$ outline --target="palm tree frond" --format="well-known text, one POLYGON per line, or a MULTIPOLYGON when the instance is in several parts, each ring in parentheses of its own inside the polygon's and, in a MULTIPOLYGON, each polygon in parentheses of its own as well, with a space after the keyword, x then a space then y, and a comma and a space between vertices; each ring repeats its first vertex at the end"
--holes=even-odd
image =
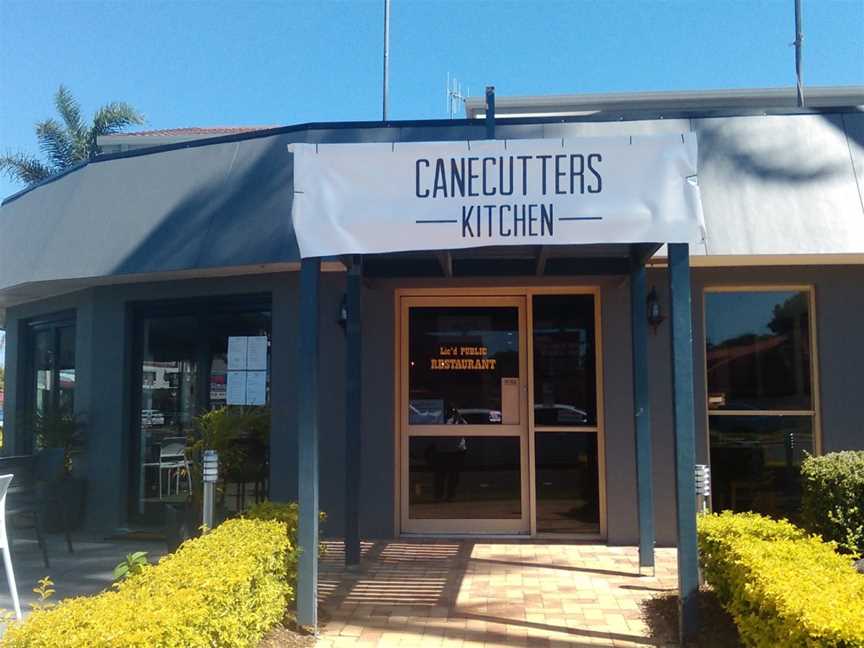
POLYGON ((81 159, 76 155, 75 146, 67 130, 57 121, 53 119, 48 119, 36 124, 36 135, 41 149, 56 168, 64 168, 81 159))
POLYGON ((55 95, 55 105, 58 112, 62 118, 70 135, 75 139, 85 139, 86 135, 86 130, 81 118, 80 105, 69 90, 65 86, 61 85, 55 95))
POLYGON ((54 170, 48 167, 38 160, 21 153, 14 153, 0 156, 0 173, 2 173, 11 179, 16 180, 29 185, 43 180, 52 174, 54 170))
POLYGON ((128 103, 122 102, 112 102, 100 108, 94 116, 91 132, 94 138, 98 136, 116 133, 125 129, 132 125, 139 125, 144 124, 144 116, 128 103))
POLYGON ((144 123, 144 117, 129 104, 122 102, 111 102, 100 108, 94 116, 92 124, 85 123, 82 119, 80 104, 65 86, 60 85, 54 97, 54 102, 61 119, 46 119, 36 124, 36 134, 40 149, 47 159, 43 162, 20 152, 0 156, 0 173, 28 184, 32 184, 79 162, 88 160, 98 152, 97 136, 120 132, 131 125, 144 123))

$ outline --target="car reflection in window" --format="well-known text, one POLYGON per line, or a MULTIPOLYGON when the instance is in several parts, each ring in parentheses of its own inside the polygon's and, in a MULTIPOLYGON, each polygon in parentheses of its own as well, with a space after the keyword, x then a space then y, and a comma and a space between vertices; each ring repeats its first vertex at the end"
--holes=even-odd
POLYGON ((589 417, 586 411, 567 404, 535 404, 534 413, 535 421, 535 425, 541 426, 548 425, 566 425, 577 426, 589 424, 589 417))

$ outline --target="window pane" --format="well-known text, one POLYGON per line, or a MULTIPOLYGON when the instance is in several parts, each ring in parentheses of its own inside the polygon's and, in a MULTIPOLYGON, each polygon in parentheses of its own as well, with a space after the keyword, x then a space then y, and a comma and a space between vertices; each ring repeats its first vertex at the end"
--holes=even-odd
POLYGON ((413 519, 521 519, 520 437, 411 437, 409 441, 409 516, 413 519))
POLYGON ((160 516, 165 503, 183 503, 189 495, 191 478, 186 460, 187 449, 194 441, 194 418, 198 413, 198 365, 196 360, 200 336, 197 318, 190 316, 148 318, 141 323, 142 365, 141 405, 136 504, 138 514, 152 513, 160 516))
POLYGON ((599 482, 597 434, 593 432, 536 432, 535 437, 536 471, 537 530, 542 533, 600 533, 599 502, 599 482))
POLYGON ((544 295, 533 298, 534 408, 535 426, 575 426, 596 424, 596 383, 594 313, 594 297, 590 295, 544 295))
POLYGON ((709 409, 756 410, 807 410, 812 409, 810 363, 810 320, 808 292, 785 291, 781 292, 706 292, 706 348, 709 409))
MULTIPOLYGON (((269 310, 231 311, 232 303, 201 304, 196 314, 180 314, 140 318, 138 325, 141 353, 141 402, 138 465, 133 479, 136 485, 132 514, 140 522, 158 523, 167 505, 185 502, 200 479, 199 448, 195 446, 202 432, 195 418, 207 411, 226 407, 227 341, 232 336, 270 337, 271 315, 269 310)), ((209 433, 215 435, 220 453, 218 504, 233 514, 268 496, 269 460, 269 411, 266 406, 244 406, 227 409, 227 414, 248 417, 240 424, 234 419, 210 420, 209 433)), ((264 400, 269 404, 269 361, 264 400)))
POLYGON ((814 453, 812 416, 710 416, 709 420, 711 449, 712 492, 714 510, 754 511, 775 516, 795 516, 799 510, 800 496, 800 465, 805 453, 814 453))
POLYGON ((58 334, 57 366, 58 380, 58 411, 64 415, 72 415, 74 406, 74 396, 76 375, 75 370, 75 327, 66 326, 59 329, 58 334))
POLYGON ((51 394, 53 387, 52 362, 52 342, 53 330, 49 329, 35 331, 33 338, 33 360, 35 384, 34 412, 37 417, 48 415, 48 411, 51 401, 51 394))
POLYGON ((519 406, 518 309, 514 307, 411 307, 409 315, 409 421, 411 425, 436 424, 519 424, 519 406))

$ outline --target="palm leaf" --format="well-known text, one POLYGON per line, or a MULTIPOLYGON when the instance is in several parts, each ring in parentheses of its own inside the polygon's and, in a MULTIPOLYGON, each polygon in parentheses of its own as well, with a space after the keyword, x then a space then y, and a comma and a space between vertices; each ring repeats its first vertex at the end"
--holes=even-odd
POLYGON ((11 179, 16 180, 29 185, 36 183, 50 176, 54 170, 48 167, 38 160, 21 153, 13 153, 0 157, 0 173, 2 173, 11 179))
POLYGON ((36 134, 40 148, 49 159, 55 168, 64 168, 81 159, 76 154, 75 146, 69 134, 59 122, 53 119, 48 119, 36 124, 36 134))
POLYGON ((144 116, 128 103, 122 102, 111 102, 101 107, 96 113, 93 120, 92 132, 97 136, 105 135, 119 132, 132 125, 140 125, 144 123, 144 116))
POLYGON ((80 105, 69 90, 65 86, 61 85, 55 95, 55 105, 57 110, 64 122, 71 140, 82 140, 86 139, 86 129, 82 121, 81 116, 80 105))
POLYGON ((119 132, 131 125, 139 125, 144 123, 144 116, 130 105, 124 102, 110 102, 99 109, 94 116, 89 136, 90 154, 94 155, 98 152, 97 137, 119 132))

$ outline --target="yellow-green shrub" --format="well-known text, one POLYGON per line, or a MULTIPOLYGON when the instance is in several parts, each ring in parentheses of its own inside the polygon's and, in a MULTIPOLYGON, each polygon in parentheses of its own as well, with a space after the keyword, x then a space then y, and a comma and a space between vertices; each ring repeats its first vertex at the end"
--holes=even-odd
MULTIPOLYGON (((266 500, 252 506, 243 513, 243 517, 248 519, 277 521, 283 523, 285 526, 290 545, 295 548, 299 546, 297 539, 299 509, 297 502, 274 502, 266 500)), ((287 571, 289 582, 295 583, 297 576, 297 565, 299 557, 299 551, 292 551, 287 553, 287 571)), ((320 512, 320 520, 323 524, 326 519, 325 512, 320 512)), ((323 554, 323 544, 319 551, 323 554)), ((293 602, 293 590, 291 601, 293 602)))
POLYGON ((826 539, 836 541, 841 550, 857 556, 864 554, 864 451, 843 451, 805 458, 801 467, 802 489, 802 517, 807 528, 826 539))
POLYGON ((101 648, 130 647, 190 648, 220 646, 243 647, 257 645, 264 634, 282 619, 292 588, 286 576, 287 555, 294 552, 283 522, 237 519, 228 521, 202 537, 187 541, 175 553, 165 557, 157 565, 144 567, 142 572, 122 582, 114 589, 95 596, 67 599, 50 609, 34 611, 23 623, 11 625, 2 640, 2 646, 34 648, 101 648))
POLYGON ((705 577, 735 621, 742 639, 749 647, 810 647, 864 648, 864 578, 855 571, 848 557, 837 554, 834 543, 826 543, 816 536, 811 536, 785 521, 776 521, 753 514, 724 514, 700 516, 698 528, 700 559, 705 577))

